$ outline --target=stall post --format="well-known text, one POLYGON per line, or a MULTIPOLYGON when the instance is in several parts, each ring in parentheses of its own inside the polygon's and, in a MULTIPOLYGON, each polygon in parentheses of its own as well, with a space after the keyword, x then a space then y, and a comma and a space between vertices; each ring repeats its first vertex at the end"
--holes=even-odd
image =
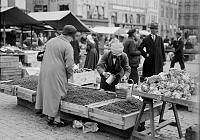
POLYGON ((6 37, 5 24, 5 15, 3 13, 3 42, 4 40, 3 45, 6 46, 6 37))

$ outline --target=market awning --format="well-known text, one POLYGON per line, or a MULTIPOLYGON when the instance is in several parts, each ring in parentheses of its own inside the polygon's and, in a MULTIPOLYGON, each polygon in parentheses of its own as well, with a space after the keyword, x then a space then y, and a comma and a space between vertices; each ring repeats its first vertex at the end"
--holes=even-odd
POLYGON ((1 27, 6 26, 16 26, 33 25, 40 25, 41 23, 23 12, 23 11, 16 7, 8 7, 6 8, 1 8, 0 12, 1 20, 1 27))
POLYGON ((39 21, 41 21, 45 23, 50 25, 52 27, 58 30, 62 30, 64 26, 68 24, 68 25, 72 25, 76 27, 78 31, 83 32, 90 32, 90 29, 71 12, 69 11, 56 11, 52 12, 37 12, 29 13, 29 17, 30 16, 35 19, 39 21))
POLYGON ((124 30, 120 27, 95 27, 90 29, 92 30, 92 31, 96 33, 109 34, 121 34, 125 33, 121 31, 124 30))

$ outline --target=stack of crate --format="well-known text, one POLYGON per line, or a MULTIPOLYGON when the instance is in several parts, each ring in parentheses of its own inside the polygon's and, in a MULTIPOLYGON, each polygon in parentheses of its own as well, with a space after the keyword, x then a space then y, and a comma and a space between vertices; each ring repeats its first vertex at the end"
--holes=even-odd
POLYGON ((16 79, 20 79, 22 74, 22 71, 20 67, 19 69, 19 57, 17 56, 13 56, 3 55, 1 56, 0 57, 0 80, 3 81, 16 79))

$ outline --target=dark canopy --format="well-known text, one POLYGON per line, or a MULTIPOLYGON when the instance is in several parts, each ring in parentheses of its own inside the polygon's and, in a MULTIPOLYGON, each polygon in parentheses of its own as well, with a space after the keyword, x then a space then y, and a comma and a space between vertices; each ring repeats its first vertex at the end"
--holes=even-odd
POLYGON ((26 14, 21 10, 16 7, 10 7, 6 8, 1 8, 0 14, 1 18, 1 27, 6 26, 17 26, 32 25, 38 25, 42 24, 38 21, 34 19, 28 15, 26 14))
POLYGON ((58 30, 62 30, 63 27, 68 24, 71 25, 75 26, 76 27, 78 31, 83 32, 90 32, 90 29, 81 21, 74 15, 73 16, 72 12, 68 11, 56 11, 54 12, 37 12, 29 13, 29 17, 30 16, 35 19, 39 21, 41 21, 45 23, 50 25, 52 27, 58 30))

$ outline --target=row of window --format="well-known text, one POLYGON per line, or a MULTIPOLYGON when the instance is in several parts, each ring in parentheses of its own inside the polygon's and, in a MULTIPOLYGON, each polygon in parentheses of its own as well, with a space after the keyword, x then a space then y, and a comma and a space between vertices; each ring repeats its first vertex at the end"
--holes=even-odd
POLYGON ((145 24, 145 15, 139 14, 130 14, 118 12, 113 12, 111 15, 111 23, 121 23, 136 24, 145 24))
POLYGON ((178 15, 177 10, 177 9, 170 7, 164 7, 162 4, 161 9, 161 17, 172 18, 174 18, 176 21, 177 18, 177 13, 178 15))

